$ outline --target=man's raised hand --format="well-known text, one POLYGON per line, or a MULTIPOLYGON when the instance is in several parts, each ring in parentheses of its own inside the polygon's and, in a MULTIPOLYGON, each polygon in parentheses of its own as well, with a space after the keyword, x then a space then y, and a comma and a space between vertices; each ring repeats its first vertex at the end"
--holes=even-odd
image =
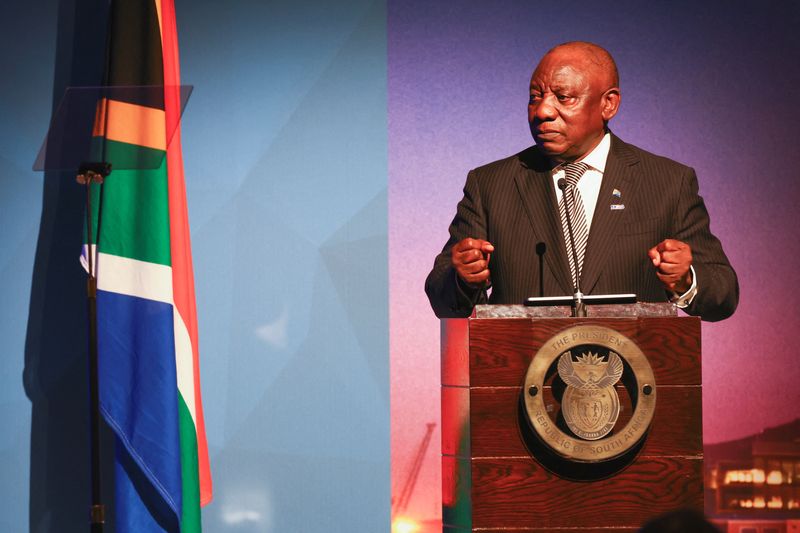
POLYGON ((460 279, 470 286, 476 288, 482 288, 487 287, 490 283, 489 261, 494 248, 492 244, 485 240, 470 238, 465 238, 456 244, 451 250, 451 262, 456 272, 460 279))

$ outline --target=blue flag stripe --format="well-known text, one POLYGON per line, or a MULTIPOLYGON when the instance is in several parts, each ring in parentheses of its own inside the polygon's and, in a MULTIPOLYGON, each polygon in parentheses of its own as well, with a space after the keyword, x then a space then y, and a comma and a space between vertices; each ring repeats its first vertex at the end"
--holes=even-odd
POLYGON ((166 303, 98 290, 98 345, 99 351, 100 405, 102 413, 128 454, 166 501, 176 516, 181 516, 181 480, 177 393, 174 342, 173 306, 166 303))

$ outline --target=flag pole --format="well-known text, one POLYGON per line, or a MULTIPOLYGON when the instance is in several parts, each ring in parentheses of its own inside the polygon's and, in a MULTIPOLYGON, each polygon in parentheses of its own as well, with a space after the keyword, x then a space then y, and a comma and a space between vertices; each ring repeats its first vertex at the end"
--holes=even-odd
POLYGON ((105 515, 105 507, 102 502, 101 489, 100 456, 100 427, 98 373, 97 299, 97 283, 95 254, 92 248, 93 236, 91 197, 91 187, 92 183, 102 184, 111 171, 111 165, 107 163, 82 163, 75 181, 86 187, 87 269, 87 290, 89 333, 89 348, 91 452, 91 488, 90 533, 102 533, 104 529, 105 515))

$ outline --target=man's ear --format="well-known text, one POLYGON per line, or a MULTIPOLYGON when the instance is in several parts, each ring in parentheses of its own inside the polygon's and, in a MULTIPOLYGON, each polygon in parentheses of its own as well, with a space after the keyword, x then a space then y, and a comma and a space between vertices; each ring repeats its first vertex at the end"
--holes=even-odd
POLYGON ((601 96, 601 112, 604 121, 608 122, 615 116, 619 108, 620 100, 620 91, 618 87, 614 87, 608 90, 601 96))

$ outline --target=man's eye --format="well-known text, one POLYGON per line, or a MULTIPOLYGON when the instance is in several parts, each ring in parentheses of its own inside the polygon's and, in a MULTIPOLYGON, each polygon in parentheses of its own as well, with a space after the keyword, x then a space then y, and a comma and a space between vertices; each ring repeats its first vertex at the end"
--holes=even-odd
POLYGON ((531 94, 529 98, 529 103, 531 104, 541 100, 541 95, 537 94, 531 94))

